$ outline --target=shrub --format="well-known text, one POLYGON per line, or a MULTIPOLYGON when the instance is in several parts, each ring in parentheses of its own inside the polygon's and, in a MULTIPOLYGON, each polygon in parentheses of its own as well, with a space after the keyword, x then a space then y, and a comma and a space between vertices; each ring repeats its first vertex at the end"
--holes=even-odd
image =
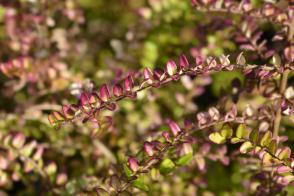
POLYGON ((294 161, 291 151, 294 110, 294 90, 293 86, 294 54, 293 4, 285 1, 276 3, 265 1, 203 1, 194 0, 190 2, 164 1, 125 1, 125 5, 113 2, 69 1, 18 1, 0 4, 5 13, 2 18, 5 31, 5 39, 1 39, 2 48, 9 47, 2 51, 1 78, 3 82, 1 114, 3 120, 1 124, 0 185, 7 194, 108 195, 189 195, 206 194, 285 195, 293 193, 294 161), (106 12, 105 7, 113 14, 106 12))

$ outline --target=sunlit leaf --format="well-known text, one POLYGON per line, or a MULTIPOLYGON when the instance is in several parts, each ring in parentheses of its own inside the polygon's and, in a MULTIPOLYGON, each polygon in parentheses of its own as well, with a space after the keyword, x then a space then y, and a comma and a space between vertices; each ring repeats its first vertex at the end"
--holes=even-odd
POLYGON ((260 143, 261 146, 268 146, 271 141, 272 135, 273 134, 269 131, 265 132, 259 143, 260 143))
POLYGON ((288 158, 290 158, 291 154, 291 149, 288 147, 284 147, 279 154, 278 157, 280 160, 284 160, 288 158))
POLYGON ((221 144, 226 142, 226 138, 222 136, 219 132, 213 132, 215 133, 211 133, 209 136, 209 139, 213 142, 217 144, 221 144))
POLYGON ((239 143, 244 141, 245 140, 235 137, 233 138, 231 138, 231 143, 234 144, 239 143))
POLYGON ((246 126, 244 124, 240 124, 237 129, 236 134, 237 137, 240 138, 245 138, 246 134, 247 136, 246 130, 246 126))
POLYGON ((247 141, 243 143, 240 147, 240 152, 243 154, 247 153, 253 149, 253 146, 251 142, 249 141, 247 141))
POLYGON ((277 141, 275 140, 271 140, 271 143, 270 141, 268 148, 269 146, 269 152, 273 154, 277 153, 276 152, 277 146, 277 141))

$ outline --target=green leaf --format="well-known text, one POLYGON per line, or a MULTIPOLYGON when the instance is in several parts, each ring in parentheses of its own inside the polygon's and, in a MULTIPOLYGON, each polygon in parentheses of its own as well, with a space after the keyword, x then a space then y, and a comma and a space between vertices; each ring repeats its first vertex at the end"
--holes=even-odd
POLYGON ((125 174, 129 179, 132 175, 132 172, 126 164, 123 164, 123 169, 125 174))
POLYGON ((176 164, 182 166, 186 165, 191 161, 193 157, 193 153, 190 153, 186 154, 178 159, 176 162, 176 164))
POLYGON ((141 177, 139 178, 134 181, 133 180, 133 184, 132 182, 133 186, 141 190, 146 192, 149 191, 149 187, 145 184, 142 178, 141 177))
POLYGON ((277 146, 277 141, 275 140, 271 140, 271 142, 269 144, 269 152, 273 154, 277 153, 276 152, 277 146))
POLYGON ((234 144, 241 142, 245 141, 244 140, 236 137, 232 138, 231 139, 231 143, 234 144))
POLYGON ((237 129, 236 133, 236 137, 241 138, 245 138, 246 136, 246 126, 244 124, 240 124, 237 129))
POLYGON ((247 153, 253 149, 253 144, 249 141, 247 141, 243 143, 240 148, 240 153, 244 154, 247 153))
POLYGON ((226 124, 225 124, 221 130, 221 135, 226 138, 231 138, 233 134, 233 131, 230 125, 226 124))
POLYGON ((226 139, 226 138, 222 136, 219 132, 213 132, 215 133, 211 133, 209 136, 209 139, 213 142, 217 144, 220 144, 225 143, 226 139))
POLYGON ((255 130, 251 131, 251 132, 249 136, 250 141, 255 145, 257 144, 258 139, 259 135, 259 131, 258 130, 255 130))
POLYGON ((267 131, 263 136, 260 141, 260 145, 263 146, 268 146, 271 141, 272 135, 273 134, 269 131, 267 131))
POLYGON ((167 158, 168 159, 164 159, 161 163, 159 169, 160 173, 163 174, 167 174, 171 172, 175 167, 175 165, 172 160, 167 158))

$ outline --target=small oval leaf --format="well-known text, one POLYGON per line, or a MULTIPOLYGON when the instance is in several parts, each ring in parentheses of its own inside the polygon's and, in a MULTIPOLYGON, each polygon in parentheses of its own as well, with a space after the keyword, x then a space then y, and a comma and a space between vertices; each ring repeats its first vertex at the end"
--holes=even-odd
POLYGON ((225 143, 226 139, 226 138, 222 136, 219 132, 213 132, 215 133, 211 133, 209 136, 209 139, 213 142, 217 144, 220 144, 225 143))
POLYGON ((237 137, 240 138, 245 138, 246 136, 246 126, 244 124, 240 124, 237 129, 236 134, 237 137))
POLYGON ((240 148, 240 153, 244 154, 247 153, 253 149, 253 144, 249 141, 247 141, 243 143, 240 148))
POLYGON ((263 136, 260 141, 260 145, 263 146, 268 146, 271 141, 272 137, 272 133, 269 131, 267 131, 263 136))

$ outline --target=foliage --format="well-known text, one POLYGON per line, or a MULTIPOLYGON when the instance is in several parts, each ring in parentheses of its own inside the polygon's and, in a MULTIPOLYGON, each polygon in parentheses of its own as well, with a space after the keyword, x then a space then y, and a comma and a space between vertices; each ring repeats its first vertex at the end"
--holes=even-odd
POLYGON ((58 0, 19 0, 0 2, 0 18, 2 27, 0 31, 1 60, 0 69, 1 92, 0 101, 0 191, 1 195, 183 195, 282 195, 293 194, 294 159, 290 149, 293 144, 294 118, 294 11, 290 1, 231 1, 197 0, 187 1, 165 0, 126 0, 122 1, 58 0))

